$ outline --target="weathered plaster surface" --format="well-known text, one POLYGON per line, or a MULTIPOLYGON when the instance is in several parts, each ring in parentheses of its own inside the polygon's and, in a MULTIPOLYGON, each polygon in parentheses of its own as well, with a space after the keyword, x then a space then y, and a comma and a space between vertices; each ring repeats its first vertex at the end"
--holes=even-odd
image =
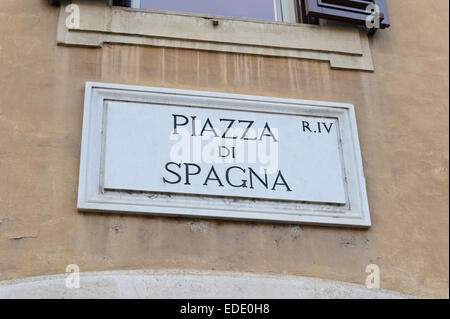
POLYGON ((48 6, 47 1, 3 0, 0 10, 0 280, 63 273, 67 264, 77 263, 83 271, 154 268, 158 269, 175 268, 300 275, 364 284, 366 264, 377 263, 381 270, 381 288, 423 297, 448 297, 449 226, 448 163, 448 88, 448 1, 399 0, 389 2, 393 24, 391 28, 377 33, 370 43, 376 69, 374 73, 330 69, 326 62, 126 45, 108 45, 100 49, 57 46, 55 41, 59 9, 48 6), (373 227, 368 230, 361 230, 170 218, 81 214, 76 210, 84 85, 86 81, 169 87, 351 103, 355 105, 373 227), (433 16, 425 23, 410 23, 423 20, 423 16, 433 16))

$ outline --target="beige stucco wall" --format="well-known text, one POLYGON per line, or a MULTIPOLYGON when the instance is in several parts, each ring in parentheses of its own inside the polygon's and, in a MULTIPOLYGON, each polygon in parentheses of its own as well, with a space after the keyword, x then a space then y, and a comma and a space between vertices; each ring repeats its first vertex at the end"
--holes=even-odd
POLYGON ((423 297, 448 297, 449 244, 448 141, 449 136, 448 19, 449 2, 445 0, 388 0, 393 27, 379 33, 370 41, 376 72, 331 70, 328 63, 288 58, 274 58, 147 47, 114 45, 93 49, 56 46, 58 8, 49 7, 46 0, 2 0, 0 7, 0 280, 63 273, 67 264, 77 263, 83 271, 111 270, 116 269, 175 268, 301 275, 364 284, 366 264, 375 263, 381 267, 381 288, 423 297), (355 104, 373 226, 368 230, 237 222, 92 214, 78 213, 76 207, 84 86, 85 81, 93 81, 216 91, 351 103, 355 104))

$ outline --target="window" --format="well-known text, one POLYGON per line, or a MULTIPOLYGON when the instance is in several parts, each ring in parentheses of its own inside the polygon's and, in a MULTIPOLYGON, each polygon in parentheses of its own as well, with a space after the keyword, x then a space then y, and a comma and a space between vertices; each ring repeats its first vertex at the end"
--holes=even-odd
POLYGON ((319 19, 335 20, 356 25, 367 25, 366 22, 369 15, 377 18, 381 22, 371 27, 373 32, 374 29, 389 27, 390 22, 387 10, 386 0, 188 0, 111 0, 114 5, 155 10, 200 14, 231 17, 257 19, 255 20, 280 21, 294 23, 319 24, 319 19))
POLYGON ((280 22, 281 21, 294 23, 302 21, 298 17, 298 11, 297 0, 188 0, 190 1, 182 0, 113 0, 113 5, 154 10, 200 14, 218 16, 242 18, 280 22))
MULTIPOLYGON (((147 7, 143 9, 144 0, 72 0, 79 10, 80 28, 67 27, 67 20, 70 14, 66 11, 68 6, 60 2, 57 42, 61 45, 97 47, 114 43, 178 48, 268 56, 275 56, 327 61, 332 68, 373 71, 373 66, 368 39, 360 29, 353 26, 347 28, 337 27, 328 22, 306 13, 306 22, 303 15, 303 9, 309 10, 311 2, 323 3, 335 0, 281 0, 266 2, 273 5, 268 7, 273 11, 266 22, 254 18, 262 17, 227 11, 202 11, 207 13, 170 14, 174 11, 165 11, 162 2, 156 1, 160 6, 152 10, 147 7), (228 14, 253 17, 251 18, 227 18, 211 19, 211 15, 228 14), (321 20, 320 27, 308 25, 311 17, 321 20), (276 15, 278 20, 274 23, 276 15)), ((58 4, 57 0, 47 0, 54 5, 58 4)), ((182 6, 179 11, 191 9, 182 6)), ((243 4, 251 0, 241 0, 243 4)), ((196 0, 183 0, 190 3, 196 0)), ((353 2, 358 0, 339 0, 353 2)), ((382 0, 371 0, 378 3, 382 0)), ((207 9, 218 9, 211 6, 207 9)))
POLYGON ((260 20, 281 21, 280 0, 248 0, 244 1, 240 0, 188 0, 140 0, 140 7, 146 9, 180 12, 222 16, 244 18, 256 19, 260 20))

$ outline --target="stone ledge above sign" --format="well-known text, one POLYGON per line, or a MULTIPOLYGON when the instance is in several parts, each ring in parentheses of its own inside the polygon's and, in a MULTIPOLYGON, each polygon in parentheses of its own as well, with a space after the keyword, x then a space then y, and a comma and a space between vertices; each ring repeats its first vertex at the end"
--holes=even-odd
POLYGON ((370 218, 354 111, 351 104, 320 102, 207 92, 96 83, 87 83, 86 88, 78 200, 78 210, 89 211, 218 218, 227 219, 370 227, 370 218))
POLYGON ((367 35, 355 28, 347 28, 343 27, 280 23, 265 21, 256 21, 222 17, 213 17, 220 22, 218 26, 213 26, 211 18, 193 14, 171 13, 119 7, 111 7, 102 3, 79 1, 73 1, 80 8, 80 28, 68 28, 66 21, 69 15, 66 11, 65 3, 61 6, 58 26, 57 39, 58 45, 101 47, 106 43, 129 44, 236 53, 270 56, 289 57, 324 61, 328 61, 332 68, 370 71, 374 70, 369 43, 367 35))

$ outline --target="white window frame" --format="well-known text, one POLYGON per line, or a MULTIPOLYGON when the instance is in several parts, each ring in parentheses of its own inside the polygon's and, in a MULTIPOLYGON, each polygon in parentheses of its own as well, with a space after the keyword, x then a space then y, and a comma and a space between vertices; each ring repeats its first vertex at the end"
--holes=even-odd
MULTIPOLYGON (((296 3, 298 6, 298 0, 273 0, 274 4, 274 10, 275 22, 297 23, 298 21, 296 14, 296 3)), ((141 9, 141 0, 131 0, 131 8, 141 9)))

